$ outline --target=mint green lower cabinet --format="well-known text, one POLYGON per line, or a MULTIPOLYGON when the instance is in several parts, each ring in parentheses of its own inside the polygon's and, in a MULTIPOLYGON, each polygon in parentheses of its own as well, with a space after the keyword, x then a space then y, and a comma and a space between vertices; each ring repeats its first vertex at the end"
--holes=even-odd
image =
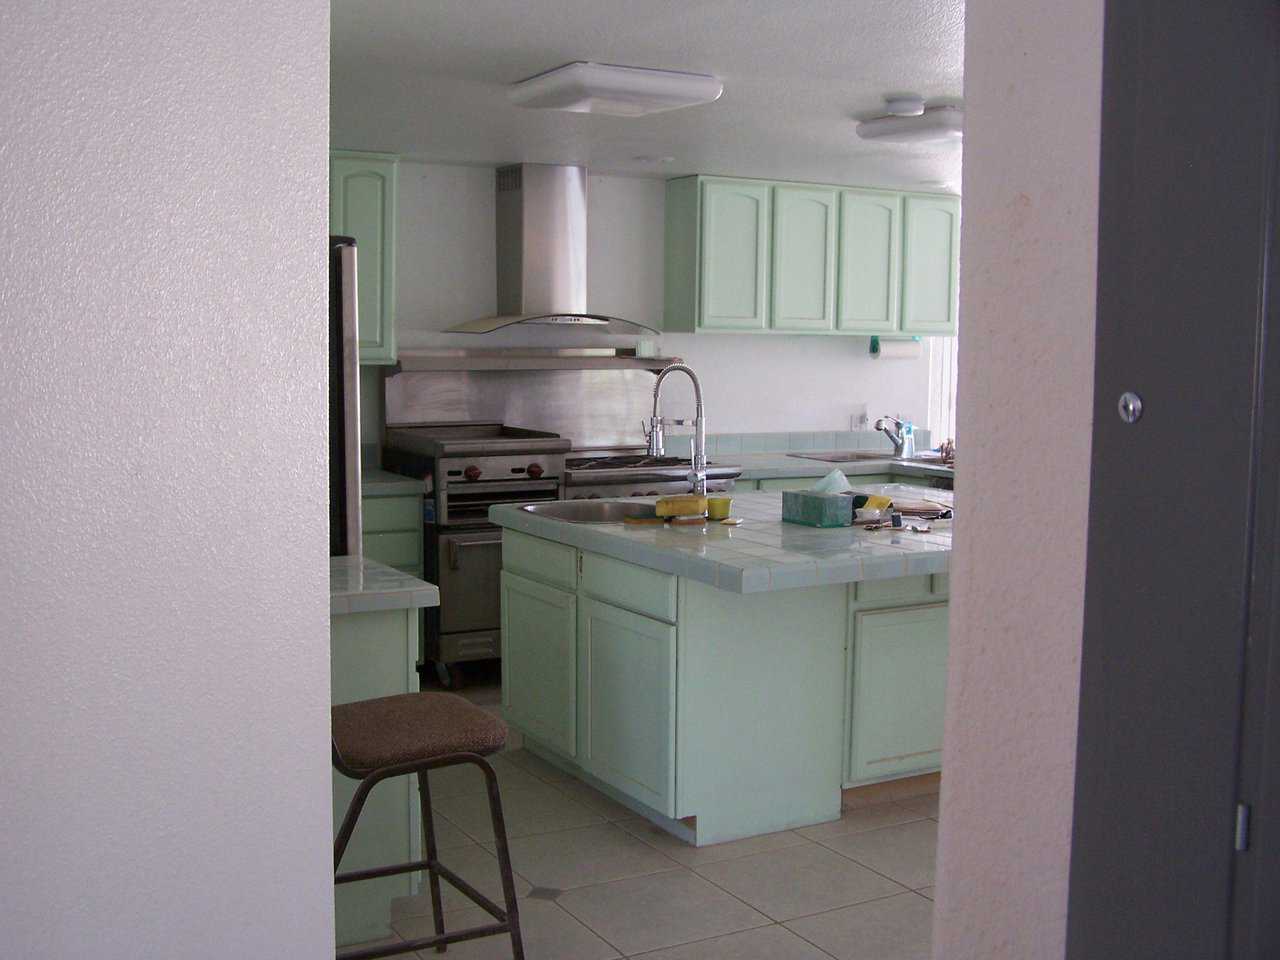
POLYGON ((363 548, 365 556, 416 576, 421 576, 424 565, 423 548, 422 495, 384 497, 362 496, 363 548))
MULTIPOLYGON (((417 669, 419 609, 400 609, 333 616, 331 620, 331 702, 335 704, 418 691, 417 669)), ((412 778, 402 777, 381 783, 370 795, 343 860, 344 871, 419 859, 421 826, 416 785, 412 778)), ((413 875, 406 874, 338 886, 335 893, 337 943, 341 946, 382 938, 389 934, 391 900, 415 893, 413 875)), ((334 830, 338 828, 358 782, 333 772, 333 804, 334 830)))
POLYGON ((850 711, 848 779, 852 784, 870 782, 937 770, 941 763, 948 641, 948 605, 942 602, 915 606, 873 610, 858 610, 852 613, 850 711))
POLYGON ((536 739, 570 758, 577 755, 577 601, 576 594, 503 571, 501 578, 501 611, 504 712, 507 720, 536 739))
POLYGON ((666 816, 674 817, 676 688, 676 627, 587 597, 578 598, 578 686, 582 702, 578 714, 580 748, 578 762, 593 776, 666 816))

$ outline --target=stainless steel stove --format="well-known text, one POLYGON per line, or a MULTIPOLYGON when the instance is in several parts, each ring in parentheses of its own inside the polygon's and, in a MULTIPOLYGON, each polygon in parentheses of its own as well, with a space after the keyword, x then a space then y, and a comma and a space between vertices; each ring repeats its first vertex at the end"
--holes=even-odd
POLYGON ((431 510, 424 522, 424 562, 426 579, 439 585, 440 605, 427 611, 423 658, 434 664, 438 677, 446 687, 456 682, 453 663, 500 657, 500 605, 501 531, 487 519, 489 507, 498 504, 561 499, 566 453, 572 442, 553 433, 515 427, 495 422, 402 424, 386 429, 383 467, 426 481, 431 510))

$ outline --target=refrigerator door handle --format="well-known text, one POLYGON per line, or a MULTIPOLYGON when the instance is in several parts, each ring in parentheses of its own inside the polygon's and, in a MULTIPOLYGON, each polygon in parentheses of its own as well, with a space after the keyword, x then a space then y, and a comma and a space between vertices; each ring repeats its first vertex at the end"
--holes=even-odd
POLYGON ((345 243, 339 248, 343 350, 344 423, 347 442, 345 446, 346 512, 348 553, 352 556, 362 557, 362 541, 361 462, 359 387, 360 376, 357 277, 357 249, 353 243, 345 243))

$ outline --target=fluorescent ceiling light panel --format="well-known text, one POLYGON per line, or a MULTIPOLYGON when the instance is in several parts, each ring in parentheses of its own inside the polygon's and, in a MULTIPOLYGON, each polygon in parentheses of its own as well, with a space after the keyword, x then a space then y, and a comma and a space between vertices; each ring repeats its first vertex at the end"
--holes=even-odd
POLYGON ((861 122, 856 127, 857 134, 861 139, 900 143, 916 143, 952 141, 959 142, 963 136, 963 109, 955 106, 926 108, 919 116, 885 116, 861 122))
POLYGON ((723 91, 723 84, 715 76, 584 62, 574 62, 512 85, 508 91, 512 103, 520 107, 633 117, 712 102, 719 98, 723 91))

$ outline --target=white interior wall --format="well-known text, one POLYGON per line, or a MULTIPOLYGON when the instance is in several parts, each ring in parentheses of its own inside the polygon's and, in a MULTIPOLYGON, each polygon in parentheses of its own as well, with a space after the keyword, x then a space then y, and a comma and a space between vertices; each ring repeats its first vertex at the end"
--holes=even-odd
POLYGON ((5 957, 322 957, 332 950, 325 409, 328 1, 308 0, 273 7, 244 0, 82 3, 55 0, 6 8, 0 38, 0 180, 5 184, 0 239, 8 254, 0 278, 4 347, 0 352, 0 473, 5 479, 0 518, 8 555, 0 570, 0 631, 6 656, 0 683, 3 855, 0 875, 5 957))
POLYGON ((964 482, 957 491, 957 526, 952 565, 949 674, 934 951, 939 960, 1052 959, 1064 954, 1090 478, 1103 0, 1063 5, 1055 0, 968 0, 966 7, 966 113, 962 255, 958 446, 964 482))
MULTIPOLYGON (((850 429, 850 418, 864 404, 870 414, 902 413, 924 426, 928 413, 929 350, 910 360, 871 359, 866 337, 844 338, 803 336, 665 334, 660 337, 660 351, 686 359, 703 382, 711 431, 723 433, 850 429)), ((401 347, 445 345, 483 347, 536 343, 633 343, 636 338, 605 338, 582 331, 524 328, 482 336, 441 334, 447 326, 495 311, 494 192, 492 168, 402 162, 400 173, 397 327, 401 347)), ((661 327, 664 253, 663 235, 665 184, 659 179, 595 176, 589 178, 588 309, 661 327)), ((672 381, 672 407, 687 401, 688 388, 672 381)))

